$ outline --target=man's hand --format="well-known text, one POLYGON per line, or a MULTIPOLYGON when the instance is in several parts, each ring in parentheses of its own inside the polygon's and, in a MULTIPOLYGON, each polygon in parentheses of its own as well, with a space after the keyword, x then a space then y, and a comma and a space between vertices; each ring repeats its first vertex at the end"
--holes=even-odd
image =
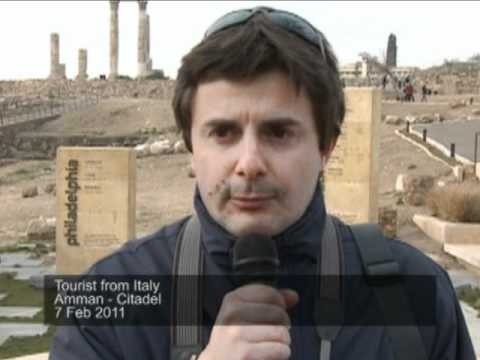
POLYGON ((291 340, 289 332, 290 320, 286 311, 298 302, 298 295, 295 291, 286 289, 278 290, 268 286, 257 284, 252 284, 241 287, 227 294, 224 298, 208 344, 204 351, 200 355, 198 360, 221 360, 226 359, 239 360, 243 359, 256 360, 279 360, 288 359, 291 353, 290 346, 291 340))

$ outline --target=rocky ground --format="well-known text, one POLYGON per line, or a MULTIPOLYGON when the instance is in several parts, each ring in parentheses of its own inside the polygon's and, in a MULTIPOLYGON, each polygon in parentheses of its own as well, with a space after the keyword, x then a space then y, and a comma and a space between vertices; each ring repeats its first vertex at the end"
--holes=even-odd
MULTIPOLYGON (((449 267, 458 266, 453 259, 445 255, 437 245, 423 235, 411 222, 411 215, 417 212, 428 212, 427 208, 398 204, 395 192, 395 182, 398 174, 431 175, 437 178, 451 177, 451 170, 445 164, 430 157, 422 150, 397 136, 394 131, 405 127, 404 125, 391 125, 381 122, 379 206, 391 205, 398 210, 399 236, 428 253, 443 265, 449 267)), ((173 154, 168 155, 144 157, 137 160, 137 194, 136 227, 137 235, 145 234, 191 211, 194 179, 187 177, 189 154, 173 154)), ((55 217, 55 195, 44 191, 46 186, 55 182, 55 161, 4 161, 0 163, 0 246, 14 243, 25 238, 25 233, 28 222, 40 216, 55 217), (22 198, 22 190, 35 184, 39 191, 38 197, 22 198)), ((173 118, 168 101, 147 99, 114 99, 101 102, 96 109, 67 115, 46 125, 38 131, 45 133, 124 134, 143 132, 165 132, 170 138, 175 138, 173 118)), ((468 96, 458 96, 450 98, 444 96, 431 99, 429 103, 405 103, 383 102, 383 118, 387 115, 395 115, 399 116, 441 113, 446 120, 470 115, 476 104, 452 110, 448 103, 468 98, 468 96)))

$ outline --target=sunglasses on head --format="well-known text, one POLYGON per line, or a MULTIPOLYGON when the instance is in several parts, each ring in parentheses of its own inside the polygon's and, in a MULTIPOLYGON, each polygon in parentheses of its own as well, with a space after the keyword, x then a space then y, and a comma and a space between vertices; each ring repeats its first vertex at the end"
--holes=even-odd
POLYGON ((317 47, 321 52, 323 59, 326 59, 324 40, 323 34, 307 21, 296 14, 281 10, 277 10, 269 7, 255 7, 257 8, 237 10, 227 13, 213 23, 207 30, 204 37, 206 38, 213 34, 231 27, 244 24, 250 20, 255 15, 259 13, 264 14, 273 23, 283 29, 298 36, 317 47))

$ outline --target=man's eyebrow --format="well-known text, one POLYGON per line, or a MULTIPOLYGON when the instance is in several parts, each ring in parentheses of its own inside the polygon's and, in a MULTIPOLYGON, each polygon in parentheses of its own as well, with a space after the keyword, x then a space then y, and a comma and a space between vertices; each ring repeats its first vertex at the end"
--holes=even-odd
POLYGON ((300 126, 301 122, 300 121, 290 117, 274 117, 276 118, 272 118, 262 121, 260 125, 260 126, 264 126, 268 127, 273 126, 300 126))
POLYGON ((213 128, 221 126, 234 126, 238 125, 236 121, 231 119, 218 118, 214 118, 209 120, 202 125, 202 128, 208 129, 209 128, 213 128))
MULTIPOLYGON (((273 117, 275 118, 270 118, 263 120, 259 123, 259 127, 283 126, 287 127, 288 126, 297 127, 302 125, 300 121, 290 117, 273 117)), ((232 119, 222 118, 212 118, 203 124, 201 128, 207 129, 219 127, 232 127, 239 126, 238 121, 232 119)))

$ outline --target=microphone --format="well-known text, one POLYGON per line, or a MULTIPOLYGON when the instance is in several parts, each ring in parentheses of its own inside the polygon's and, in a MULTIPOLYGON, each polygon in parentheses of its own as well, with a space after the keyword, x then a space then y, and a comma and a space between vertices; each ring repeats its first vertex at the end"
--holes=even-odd
POLYGON ((236 281, 239 286, 255 283, 259 283, 269 286, 275 287, 277 283, 279 275, 279 268, 280 264, 276 244, 272 238, 264 235, 255 234, 251 234, 238 238, 235 242, 233 253, 233 268, 236 281))

